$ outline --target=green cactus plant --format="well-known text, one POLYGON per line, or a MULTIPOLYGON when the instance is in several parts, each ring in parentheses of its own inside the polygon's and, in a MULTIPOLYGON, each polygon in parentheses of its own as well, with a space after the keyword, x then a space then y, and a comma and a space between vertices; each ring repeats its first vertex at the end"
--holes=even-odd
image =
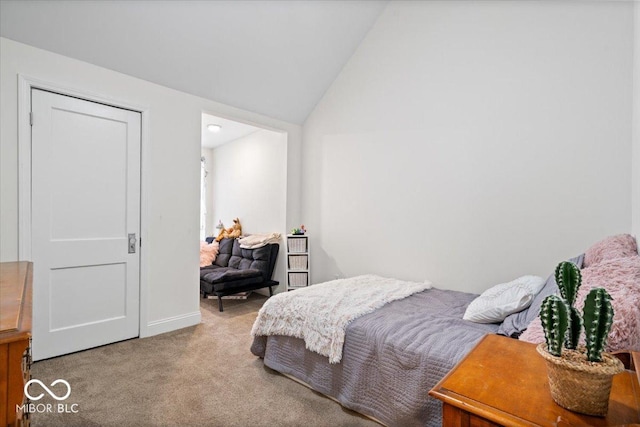
POLYGON ((561 356, 562 347, 566 332, 568 328, 570 320, 568 313, 568 307, 564 300, 555 295, 550 295, 543 300, 541 307, 540 316, 547 346, 547 350, 554 356, 561 356))
POLYGON ((583 325, 586 336, 587 359, 592 362, 602 362, 602 353, 606 346, 608 336, 612 326, 614 313, 610 295, 602 288, 595 288, 590 291, 585 300, 582 315, 574 306, 581 283, 581 274, 579 269, 575 264, 568 262, 562 262, 556 267, 555 276, 562 298, 556 295, 550 295, 542 302, 540 316, 548 352, 555 356, 561 356, 563 344, 566 349, 576 349, 583 325))
POLYGON ((590 291, 585 300, 583 312, 584 324, 586 336, 587 357, 590 362, 598 362, 602 361, 602 356, 613 321, 614 310, 611 302, 612 298, 604 288, 595 288, 590 291))
POLYGON ((562 296, 567 303, 572 306, 575 302, 580 285, 581 287, 582 279, 580 269, 573 263, 568 261, 564 261, 559 263, 555 271, 555 276, 556 282, 560 290, 562 296))
POLYGON ((555 271, 555 278, 561 294, 568 306, 570 321, 570 325, 565 336, 565 347, 569 349, 574 349, 577 347, 582 326, 582 320, 579 312, 574 306, 578 291, 582 283, 582 279, 580 269, 573 263, 566 261, 558 264, 555 271))
MULTIPOLYGON (((582 313, 574 308, 581 282, 579 267, 563 261, 556 269, 556 279, 561 295, 551 295, 545 298, 541 306, 540 317, 546 342, 538 345, 536 349, 545 360, 547 366, 551 396, 558 405, 572 411, 589 415, 606 416, 613 376, 625 370, 620 360, 604 351, 612 325, 614 313, 610 295, 602 288, 594 288, 585 296, 582 313), (577 345, 583 325, 586 335, 586 346, 577 345), (563 346, 567 349, 563 355, 563 346)), ((581 293, 580 300, 585 295, 581 293)))
POLYGON ((583 324, 581 315, 578 309, 573 306, 568 306, 569 315, 570 319, 570 323, 569 327, 566 332, 565 337, 565 347, 568 349, 576 349, 578 345, 579 339, 583 324))

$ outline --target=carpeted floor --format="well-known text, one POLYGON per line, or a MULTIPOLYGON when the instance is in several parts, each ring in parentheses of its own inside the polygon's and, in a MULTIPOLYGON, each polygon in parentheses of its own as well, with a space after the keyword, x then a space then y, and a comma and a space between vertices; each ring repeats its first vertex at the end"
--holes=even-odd
MULTIPOLYGON (((265 367, 262 360, 250 354, 250 330, 259 309, 266 299, 254 292, 247 301, 226 300, 224 313, 218 312, 216 299, 201 300, 202 324, 154 337, 126 341, 35 363, 32 368, 32 377, 48 385, 58 378, 67 380, 71 386, 71 394, 64 402, 57 402, 47 394, 37 404, 52 404, 57 411, 53 413, 42 412, 31 415, 33 427, 54 426, 252 426, 379 426, 373 422, 342 407, 333 401, 265 367), (62 413, 57 412, 59 403, 65 404, 62 413)), ((51 389, 63 394, 66 388, 59 384, 51 389)), ((41 393, 34 384, 32 394, 41 393)))

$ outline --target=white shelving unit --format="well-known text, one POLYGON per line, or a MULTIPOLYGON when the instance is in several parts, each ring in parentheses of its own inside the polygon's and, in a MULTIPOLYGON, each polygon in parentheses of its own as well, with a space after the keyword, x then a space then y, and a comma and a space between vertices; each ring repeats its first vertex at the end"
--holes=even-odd
POLYGON ((287 291, 293 290, 309 286, 310 284, 310 274, 309 241, 308 235, 294 235, 290 234, 286 236, 287 256, 287 271, 286 279, 287 291))

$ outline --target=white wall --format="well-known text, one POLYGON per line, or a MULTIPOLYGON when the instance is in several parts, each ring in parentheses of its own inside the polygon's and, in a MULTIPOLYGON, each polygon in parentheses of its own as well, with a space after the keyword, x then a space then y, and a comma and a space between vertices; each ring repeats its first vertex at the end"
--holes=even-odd
MULTIPOLYGON (((213 216, 216 224, 221 219, 226 228, 232 227, 234 218, 239 217, 244 234, 256 234, 277 232, 285 236, 287 228, 285 217, 287 201, 287 134, 265 130, 260 130, 214 149, 212 169, 213 179, 213 216)), ((285 267, 284 239, 280 244, 281 251, 273 278, 283 284, 285 267)), ((284 286, 280 286, 277 291, 284 290, 284 286)))
POLYGON ((303 127, 303 220, 312 237, 314 282, 365 273, 373 273, 414 280, 431 279, 438 287, 479 292, 496 283, 527 274, 549 275, 558 261, 575 255, 606 235, 631 231, 631 139, 633 4, 624 2, 409 1, 390 3, 303 127))
POLYGON ((634 1, 634 47, 633 56, 634 60, 633 65, 633 97, 632 120, 632 128, 633 148, 632 163, 633 167, 632 174, 632 233, 640 239, 640 3, 634 1))
MULTIPOLYGON (((141 262, 142 278, 141 336, 150 335, 199 322, 198 234, 199 226, 199 176, 201 115, 205 112, 284 131, 288 134, 288 149, 299 153, 301 132, 300 127, 173 90, 99 67, 12 41, 4 38, 0 40, 0 261, 13 261, 18 259, 18 116, 18 73, 77 91, 90 93, 119 102, 144 107, 148 121, 147 134, 148 146, 143 148, 143 200, 148 201, 143 207, 141 262)), ((287 194, 287 215, 299 213, 299 194, 294 191, 287 194)), ((295 188, 300 179, 298 164, 287 172, 287 187, 295 188)), ((286 217, 285 222, 298 223, 299 217, 286 217)))

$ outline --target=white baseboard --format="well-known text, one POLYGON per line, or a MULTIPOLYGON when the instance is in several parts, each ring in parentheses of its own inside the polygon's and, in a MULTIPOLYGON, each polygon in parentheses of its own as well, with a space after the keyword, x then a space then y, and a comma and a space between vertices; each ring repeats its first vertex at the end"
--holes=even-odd
POLYGON ((152 336, 172 331, 199 324, 201 321, 201 315, 200 311, 194 312, 149 322, 144 330, 141 329, 140 334, 140 338, 152 336))

